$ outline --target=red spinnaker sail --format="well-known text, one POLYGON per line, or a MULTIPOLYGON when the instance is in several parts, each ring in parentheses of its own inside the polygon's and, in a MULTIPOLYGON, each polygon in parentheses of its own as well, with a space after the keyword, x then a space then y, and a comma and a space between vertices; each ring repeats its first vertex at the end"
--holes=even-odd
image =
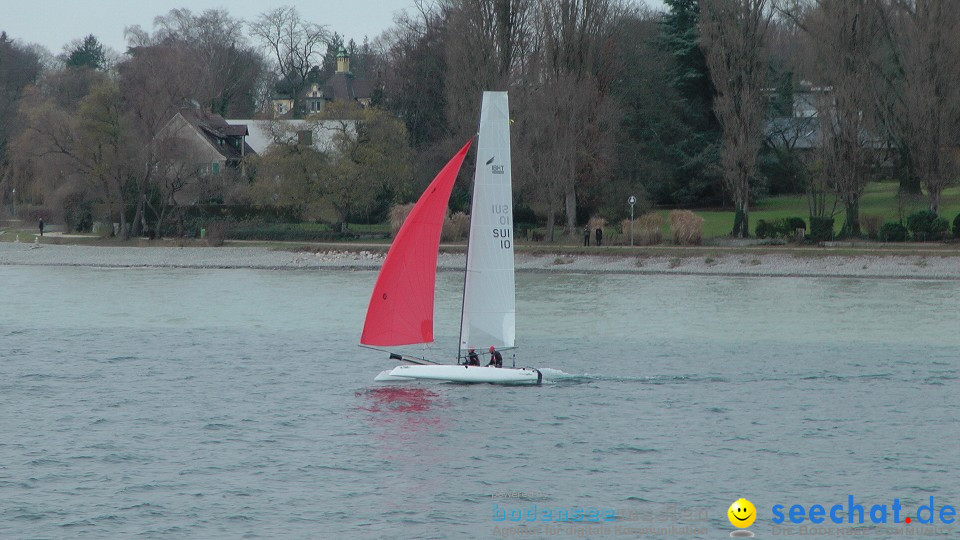
POLYGON ((372 293, 360 342, 365 345, 378 346, 393 346, 433 342, 434 293, 437 261, 441 232, 451 191, 471 142, 469 140, 462 148, 442 169, 421 196, 399 230, 387 255, 372 293))

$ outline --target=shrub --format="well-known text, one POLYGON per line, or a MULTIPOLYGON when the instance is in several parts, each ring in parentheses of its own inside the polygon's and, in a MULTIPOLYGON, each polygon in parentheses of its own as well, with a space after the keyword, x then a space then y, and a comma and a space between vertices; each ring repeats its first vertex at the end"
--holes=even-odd
POLYGON ((588 222, 588 226, 593 230, 597 228, 605 228, 607 225, 607 220, 604 218, 595 216, 590 218, 588 222))
POLYGON ((792 240, 803 241, 807 226, 804 220, 799 217, 791 217, 781 220, 781 229, 785 238, 792 240))
POLYGON ((794 238, 798 229, 807 230, 806 224, 802 218, 796 217, 778 219, 772 222, 768 222, 765 220, 757 220, 757 224, 755 230, 755 235, 759 238, 770 238, 781 237, 790 239, 794 238))
POLYGON ((955 238, 960 238, 960 214, 958 214, 955 218, 953 222, 953 234, 955 238))
POLYGON ((810 221, 810 239, 816 242, 833 240, 834 219, 825 217, 811 216, 810 221))
POLYGON ((17 217, 29 223, 38 224, 39 219, 43 219, 45 223, 51 223, 54 221, 53 216, 53 212, 49 207, 38 206, 18 205, 17 217))
MULTIPOLYGON (((656 245, 662 242, 662 216, 654 211, 640 216, 633 223, 634 243, 638 245, 656 245)), ((625 239, 629 242, 630 227, 631 223, 630 220, 623 220, 623 228, 625 239)))
POLYGON ((453 241, 462 240, 466 238, 469 231, 470 219, 464 212, 457 212, 445 218, 440 238, 444 241, 453 241))
POLYGON ((672 210, 669 215, 674 244, 680 245, 697 245, 701 243, 702 239, 702 226, 704 219, 688 210, 672 210))
POLYGON ((862 215, 860 218, 860 223, 866 231, 869 239, 878 240, 881 227, 883 223, 881 215, 862 215))
POLYGON ((800 229, 807 230, 807 226, 805 221, 799 217, 790 217, 785 219, 787 236, 791 237, 795 235, 797 230, 800 229))
POLYGON ((90 230, 93 224, 92 205, 81 192, 75 192, 65 197, 63 201, 64 215, 64 219, 69 231, 86 232, 90 230))
POLYGON ((358 233, 352 230, 345 232, 337 230, 332 230, 329 225, 317 223, 284 223, 266 224, 258 222, 244 222, 229 225, 229 238, 239 240, 289 241, 318 242, 353 240, 360 238, 380 238, 386 236, 381 233, 358 233))
POLYGON ((759 219, 756 224, 755 233, 756 238, 767 238, 771 237, 775 235, 775 230, 772 224, 763 219, 759 219))
POLYGON ((949 229, 948 222, 930 210, 921 210, 910 215, 907 219, 907 227, 913 236, 914 239, 919 241, 938 240, 943 238, 949 229))
POLYGON ((907 229, 902 224, 895 222, 888 222, 882 226, 879 232, 879 239, 884 242, 902 242, 907 240, 907 229))
POLYGON ((94 222, 91 228, 91 232, 97 235, 100 239, 108 238, 113 235, 113 230, 111 224, 103 222, 94 222))
POLYGON ((206 229, 206 240, 209 246, 218 247, 223 246, 228 232, 228 224, 224 221, 212 221, 207 224, 206 229))
POLYGON ((396 235, 406 218, 416 203, 407 203, 409 204, 397 205, 392 206, 390 210, 390 220, 392 235, 396 235))

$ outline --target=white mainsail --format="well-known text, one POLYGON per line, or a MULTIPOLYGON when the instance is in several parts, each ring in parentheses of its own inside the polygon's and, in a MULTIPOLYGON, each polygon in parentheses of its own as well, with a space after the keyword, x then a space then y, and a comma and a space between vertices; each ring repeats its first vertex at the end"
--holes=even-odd
POLYGON ((511 165, 508 97, 506 92, 484 92, 482 102, 470 227, 461 328, 461 349, 475 348, 484 349, 492 345, 501 348, 513 347, 515 339, 515 296, 511 165))

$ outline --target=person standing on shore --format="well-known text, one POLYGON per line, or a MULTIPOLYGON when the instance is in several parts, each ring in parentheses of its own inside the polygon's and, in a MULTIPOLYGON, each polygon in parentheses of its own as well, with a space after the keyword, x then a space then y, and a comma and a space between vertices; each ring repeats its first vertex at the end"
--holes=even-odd
POLYGON ((44 222, 42 218, 40 218, 38 224, 40 234, 41 238, 43 236, 44 228, 44 222))
POLYGON ((598 226, 596 229, 595 234, 596 242, 596 246, 602 246, 603 231, 602 228, 598 226))
POLYGON ((590 245, 590 229, 588 224, 584 229, 583 234, 584 232, 584 246, 586 247, 590 245))

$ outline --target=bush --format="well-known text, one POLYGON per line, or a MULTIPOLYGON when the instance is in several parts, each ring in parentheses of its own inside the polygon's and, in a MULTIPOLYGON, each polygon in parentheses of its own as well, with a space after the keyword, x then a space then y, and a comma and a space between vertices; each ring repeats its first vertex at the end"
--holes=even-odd
POLYGON ((795 237, 797 229, 807 230, 805 221, 801 218, 797 217, 791 217, 787 218, 782 218, 772 222, 768 222, 765 220, 757 220, 755 231, 755 235, 759 238, 770 238, 781 237, 791 239, 795 237))
POLYGON ((674 244, 680 245, 699 245, 702 240, 702 226, 704 219, 688 210, 672 210, 669 215, 674 244))
POLYGON ((415 203, 407 203, 409 204, 397 205, 392 206, 390 210, 390 220, 392 235, 396 235, 405 220, 415 205, 415 203))
POLYGON ((879 237, 880 230, 883 223, 881 215, 862 215, 860 218, 860 223, 866 231, 869 239, 873 240, 877 240, 879 237))
POLYGON ((775 235, 775 231, 773 225, 762 219, 758 219, 756 224, 755 231, 755 236, 760 239, 773 237, 775 235))
POLYGON ((663 218, 659 213, 651 212, 643 215, 639 218, 638 223, 640 231, 640 245, 656 245, 662 243, 662 232, 663 218))
POLYGON ((960 214, 958 214, 955 218, 953 222, 953 234, 955 238, 960 238, 960 214))
POLYGON ((787 236, 791 237, 795 235, 797 230, 800 229, 807 230, 807 224, 802 218, 798 217, 791 217, 789 218, 785 218, 787 236))
POLYGON ((907 227, 915 240, 922 241, 930 241, 943 239, 949 229, 949 225, 946 219, 941 218, 935 213, 929 210, 922 210, 910 215, 907 219, 907 227))
POLYGON ((81 192, 76 192, 68 195, 63 199, 64 218, 68 231, 85 232, 89 232, 93 224, 92 205, 81 192))
POLYGON ((441 240, 446 241, 454 241, 466 239, 469 232, 470 223, 470 219, 464 212, 457 212, 445 218, 441 234, 441 240))
POLYGON ((834 218, 811 216, 810 221, 810 239, 816 242, 833 240, 834 218))
POLYGON ((907 238, 907 229, 902 224, 894 222, 888 222, 882 226, 879 232, 879 239, 884 242, 904 242, 907 238))
POLYGON ((207 224, 206 229, 206 240, 209 246, 218 247, 223 246, 228 232, 228 224, 224 221, 214 221, 207 224))

